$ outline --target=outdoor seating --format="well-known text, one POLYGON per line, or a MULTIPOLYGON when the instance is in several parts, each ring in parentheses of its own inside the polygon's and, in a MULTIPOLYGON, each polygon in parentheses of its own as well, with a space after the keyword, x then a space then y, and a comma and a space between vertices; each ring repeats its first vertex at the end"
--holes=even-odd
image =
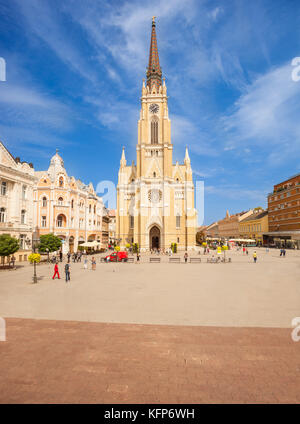
POLYGON ((201 258, 197 257, 191 257, 190 259, 190 263, 201 263, 201 258))
POLYGON ((127 261, 125 262, 128 263, 134 263, 134 257, 128 257, 127 261))
POLYGON ((169 263, 180 263, 180 257, 170 257, 169 259, 169 263))
POLYGON ((150 263, 159 263, 161 262, 161 258, 159 257, 150 257, 149 260, 150 263))

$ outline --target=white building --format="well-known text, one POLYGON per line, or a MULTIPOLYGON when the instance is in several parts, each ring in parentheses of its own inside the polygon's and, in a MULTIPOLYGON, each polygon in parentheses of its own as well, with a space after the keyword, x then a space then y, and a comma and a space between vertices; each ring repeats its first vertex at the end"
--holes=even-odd
POLYGON ((33 189, 35 182, 35 178, 33 165, 26 162, 21 162, 19 158, 14 158, 4 146, 0 141, 0 234, 8 234, 17 238, 20 242, 20 250, 16 256, 18 261, 21 251, 31 251, 32 246, 33 220, 33 189))

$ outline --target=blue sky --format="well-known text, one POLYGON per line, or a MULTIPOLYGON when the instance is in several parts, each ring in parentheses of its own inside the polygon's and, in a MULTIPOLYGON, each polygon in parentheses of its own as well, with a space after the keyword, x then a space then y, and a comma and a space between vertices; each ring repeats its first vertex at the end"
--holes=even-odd
POLYGON ((266 194, 271 191, 274 184, 298 172, 300 168, 300 83, 292 80, 292 58, 300 56, 300 4, 298 0, 207 1, 195 0, 108 1, 92 0, 0 0, 0 57, 5 58, 7 66, 7 82, 0 82, 0 139, 14 155, 33 163, 36 170, 48 169, 50 157, 59 149, 69 174, 95 185, 103 179, 116 182, 122 146, 126 146, 126 157, 130 164, 135 157, 135 152, 142 80, 145 76, 149 49, 152 15, 157 16, 157 32, 160 61, 168 90, 174 152, 173 160, 183 161, 185 145, 189 146, 194 178, 205 181, 205 224, 224 217, 227 209, 232 213, 258 206, 266 206, 266 194))

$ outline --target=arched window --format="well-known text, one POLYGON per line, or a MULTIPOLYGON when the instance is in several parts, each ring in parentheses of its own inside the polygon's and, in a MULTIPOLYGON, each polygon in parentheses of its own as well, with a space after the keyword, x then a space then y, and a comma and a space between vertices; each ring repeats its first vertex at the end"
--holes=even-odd
POLYGON ((44 196, 42 199, 42 206, 45 207, 47 206, 47 198, 44 196))
POLYGON ((152 120, 151 123, 151 144, 158 144, 158 121, 156 120, 152 120))
POLYGON ((63 204, 63 199, 64 198, 60 197, 58 199, 58 205, 62 206, 63 204))
POLYGON ((72 199, 71 202, 71 207, 73 210, 74 206, 74 199, 72 199))
POLYGON ((23 210, 21 212, 21 224, 25 224, 26 220, 26 212, 27 211, 23 210))
POLYGON ((153 172, 153 177, 156 178, 156 172, 153 172))
POLYGON ((2 207, 0 210, 0 222, 3 223, 5 222, 6 216, 5 212, 6 212, 5 208, 2 207))
POLYGON ((58 214, 57 221, 57 227, 64 227, 66 222, 66 219, 64 215, 60 214, 59 216, 58 214))
POLYGON ((96 205, 94 205, 94 214, 96 214, 96 205))
POLYGON ((180 228, 180 216, 181 215, 177 214, 176 219, 176 228, 180 228))
POLYGON ((60 177, 59 180, 59 187, 63 187, 64 183, 64 181, 63 177, 60 177))

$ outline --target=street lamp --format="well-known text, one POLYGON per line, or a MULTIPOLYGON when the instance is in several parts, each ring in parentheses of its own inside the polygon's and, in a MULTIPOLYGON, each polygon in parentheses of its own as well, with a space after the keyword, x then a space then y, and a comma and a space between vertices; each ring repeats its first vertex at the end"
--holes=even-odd
MULTIPOLYGON (((33 238, 32 243, 33 253, 36 253, 36 250, 38 246, 39 242, 39 238, 33 238)), ((34 272, 33 279, 33 283, 37 283, 36 265, 36 264, 35 260, 33 264, 34 266, 34 272)))

